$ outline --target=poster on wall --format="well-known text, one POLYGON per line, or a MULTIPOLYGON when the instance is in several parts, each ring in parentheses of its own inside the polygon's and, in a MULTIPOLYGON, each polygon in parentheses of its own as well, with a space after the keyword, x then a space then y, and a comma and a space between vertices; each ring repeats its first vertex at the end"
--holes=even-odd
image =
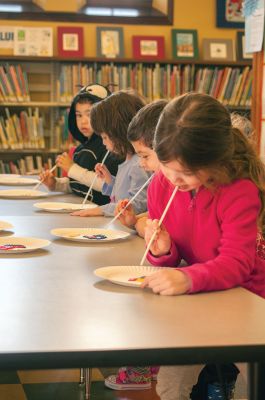
POLYGON ((264 0, 246 0, 244 4, 245 26, 245 45, 246 53, 259 52, 262 48, 264 28, 264 0))
POLYGON ((57 28, 58 48, 58 55, 62 57, 84 57, 84 35, 82 27, 60 26, 57 28))
POLYGON ((216 0, 216 23, 217 27, 224 28, 244 28, 243 2, 243 0, 216 0))
POLYGON ((0 26, 0 49, 13 49, 14 45, 14 27, 4 26, 0 26))
POLYGON ((14 55, 25 56, 35 56, 48 57, 53 56, 53 33, 52 28, 38 28, 20 27, 16 27, 14 31, 14 55))

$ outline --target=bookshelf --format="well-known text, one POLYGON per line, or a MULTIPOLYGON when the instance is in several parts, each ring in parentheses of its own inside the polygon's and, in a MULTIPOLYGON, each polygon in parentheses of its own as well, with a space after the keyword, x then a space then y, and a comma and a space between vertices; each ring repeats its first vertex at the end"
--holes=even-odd
MULTIPOLYGON (((116 84, 115 90, 131 87, 135 89, 149 100, 164 98, 171 98, 184 92, 193 90, 208 93, 216 97, 230 109, 249 115, 251 104, 252 74, 251 62, 212 62, 184 60, 153 60, 119 59, 111 60, 96 58, 85 58, 77 60, 54 57, 50 58, 34 57, 0 56, 0 67, 8 72, 8 66, 20 67, 26 78, 27 93, 23 94, 23 90, 17 85, 24 86, 20 83, 12 82, 14 75, 10 75, 11 85, 16 93, 12 94, 2 93, 0 97, 0 117, 2 122, 10 119, 8 127, 11 131, 15 129, 14 138, 3 143, 0 131, 0 158, 5 165, 3 172, 8 172, 8 164, 11 160, 19 169, 19 158, 23 159, 28 156, 35 157, 42 157, 42 163, 52 163, 57 154, 63 150, 67 150, 73 143, 68 137, 67 120, 67 110, 74 95, 79 91, 80 85, 96 82, 106 85, 110 83, 116 84), (26 119, 32 120, 33 131, 29 136, 32 140, 24 140, 25 133, 20 132, 18 125, 21 119, 21 115, 26 119)), ((33 159, 34 168, 40 168, 40 158, 37 162, 33 159)))

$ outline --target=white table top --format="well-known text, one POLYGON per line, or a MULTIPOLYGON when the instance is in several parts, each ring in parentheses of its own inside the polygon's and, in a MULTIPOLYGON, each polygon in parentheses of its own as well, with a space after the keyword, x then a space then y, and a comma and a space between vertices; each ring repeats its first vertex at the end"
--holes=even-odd
MULTIPOLYGON (((86 244, 67 241, 53 237, 50 233, 50 229, 62 227, 105 227, 108 220, 102 217, 92 218, 71 217, 67 214, 55 214, 45 213, 45 215, 23 216, 6 216, 1 218, 13 224, 15 235, 31 236, 50 239, 53 243, 45 249, 22 255, 0 255, 0 368, 39 368, 119 366, 126 364, 164 364, 241 361, 262 361, 265 356, 265 303, 263 299, 241 288, 221 292, 169 297, 156 295, 148 290, 120 286, 100 279, 93 274, 93 270, 101 266, 122 265, 139 265, 144 249, 144 241, 135 235, 121 242, 86 244)), ((114 227, 121 229, 121 225, 117 222, 114 227)))

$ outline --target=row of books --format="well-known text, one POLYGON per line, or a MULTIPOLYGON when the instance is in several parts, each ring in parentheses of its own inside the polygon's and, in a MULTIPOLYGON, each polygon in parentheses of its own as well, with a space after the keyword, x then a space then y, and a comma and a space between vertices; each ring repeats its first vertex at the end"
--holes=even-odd
MULTIPOLYGON (((226 104, 232 106, 251 106, 251 101, 253 73, 249 66, 243 68, 235 67, 200 67, 193 64, 189 65, 158 64, 148 65, 140 63, 130 64, 87 64, 77 63, 79 64, 62 64, 59 78, 56 83, 56 98, 58 102, 69 103, 82 86, 89 83, 97 82, 105 85, 114 84, 115 90, 133 88, 150 101, 161 98, 172 98, 188 91, 197 91, 212 95, 226 104)), ((0 66, 0 102, 13 102, 30 101, 30 95, 27 75, 20 64, 12 65, 7 63, 0 66)))
POLYGON ((30 107, 16 114, 11 115, 9 108, 5 107, 5 111, 6 117, 0 115, 0 149, 9 149, 13 150, 22 149, 47 149, 60 152, 69 150, 72 146, 76 146, 76 142, 73 138, 68 129, 68 109, 61 110, 61 112, 49 136, 45 137, 44 134, 45 117, 40 115, 40 111, 37 106, 33 111, 30 107))
POLYGON ((214 69, 207 68, 199 69, 196 73, 194 90, 202 93, 206 93, 216 98, 225 105, 232 106, 251 106, 253 71, 249 67, 245 67, 244 69, 227 67, 223 69, 214 68, 214 69))
POLYGON ((0 101, 7 102, 17 102, 30 101, 30 97, 28 81, 27 73, 25 72, 20 64, 12 65, 7 63, 4 65, 0 65, 0 101))
POLYGON ((70 102, 74 96, 82 86, 88 83, 98 82, 104 85, 113 84, 117 85, 115 90, 122 89, 133 88, 140 94, 146 97, 149 101, 162 98, 172 98, 188 91, 196 91, 209 94, 228 105, 233 106, 251 106, 251 100, 253 72, 249 66, 243 68, 233 67, 200 67, 193 65, 177 65, 165 64, 167 65, 156 64, 151 66, 140 63, 125 65, 105 64, 103 65, 95 63, 90 65, 80 64, 66 64, 61 66, 61 70, 59 78, 57 82, 57 99, 61 102, 70 102))
MULTIPOLYGON (((7 174, 35 175, 40 173, 44 169, 51 169, 54 164, 54 160, 50 157, 46 159, 39 155, 34 156, 30 155, 15 160, 7 161, 0 160, 0 173, 7 174)), ((57 168, 56 172, 61 176, 61 169, 57 168)))
POLYGON ((33 110, 30 108, 24 111, 21 111, 18 116, 16 113, 12 115, 10 113, 9 108, 5 108, 6 117, 0 115, 0 149, 44 149, 45 147, 44 133, 43 122, 43 118, 39 115, 39 111, 38 107, 33 110))

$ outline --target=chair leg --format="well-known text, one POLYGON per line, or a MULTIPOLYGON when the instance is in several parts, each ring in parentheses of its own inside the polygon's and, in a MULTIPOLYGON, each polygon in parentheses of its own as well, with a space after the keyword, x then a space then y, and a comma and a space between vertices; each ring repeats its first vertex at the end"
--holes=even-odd
POLYGON ((91 380, 92 370, 91 368, 84 368, 85 387, 85 398, 86 400, 90 399, 91 384, 91 380))
POLYGON ((80 378, 79 383, 80 385, 84 384, 85 379, 84 374, 84 368, 80 368, 80 378))

